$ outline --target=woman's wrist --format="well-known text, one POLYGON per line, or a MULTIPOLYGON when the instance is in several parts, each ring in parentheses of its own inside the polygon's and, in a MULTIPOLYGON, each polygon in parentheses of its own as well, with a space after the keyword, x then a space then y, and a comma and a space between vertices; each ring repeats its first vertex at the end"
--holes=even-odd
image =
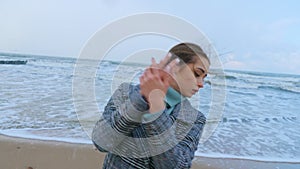
POLYGON ((159 112, 165 109, 165 104, 163 98, 162 100, 158 100, 150 102, 149 105, 149 111, 150 113, 154 113, 159 112))
POLYGON ((155 113, 161 111, 165 109, 165 101, 164 103, 165 93, 163 91, 159 90, 156 89, 151 92, 150 93, 148 98, 149 108, 149 112, 151 113, 155 113))

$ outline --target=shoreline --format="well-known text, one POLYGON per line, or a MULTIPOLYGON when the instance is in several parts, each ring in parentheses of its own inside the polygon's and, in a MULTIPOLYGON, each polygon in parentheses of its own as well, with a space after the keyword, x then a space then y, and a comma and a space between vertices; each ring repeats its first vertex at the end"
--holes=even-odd
MULTIPOLYGON (((216 154, 210 155, 212 154, 207 155, 203 153, 197 153, 196 151, 195 156, 196 157, 214 159, 222 159, 239 160, 243 160, 259 162, 281 163, 285 163, 300 164, 300 158, 299 161, 293 160, 287 161, 286 159, 284 160, 277 158, 276 160, 275 158, 265 159, 257 157, 252 157, 236 156, 224 154, 216 154)), ((88 141, 81 139, 78 140, 69 138, 65 139, 57 139, 49 137, 31 137, 33 136, 26 137, 24 134, 23 136, 19 135, 13 135, 2 132, 1 131, 0 136, 3 136, 13 138, 17 138, 30 140, 34 140, 54 142, 60 142, 64 143, 89 145, 93 145, 92 140, 88 141)))
MULTIPOLYGON (((34 169, 51 169, 55 168, 62 169, 80 169, 84 168, 89 169, 101 169, 104 158, 105 154, 98 151, 94 146, 94 145, 82 143, 72 143, 56 141, 29 139, 25 138, 13 137, 0 134, 0 168, 26 169, 31 166, 34 169)), ((195 156, 193 163, 192 169, 225 169, 229 168, 234 169, 295 169, 300 168, 300 163, 286 162, 273 162, 253 160, 231 158, 211 157, 195 156)))
POLYGON ((300 161, 297 161, 293 160, 289 161, 277 159, 260 159, 257 157, 258 158, 242 157, 226 155, 222 156, 218 155, 212 156, 214 155, 198 155, 200 154, 194 156, 203 158, 218 159, 222 159, 239 160, 244 160, 258 162, 275 163, 285 163, 300 164, 300 161))

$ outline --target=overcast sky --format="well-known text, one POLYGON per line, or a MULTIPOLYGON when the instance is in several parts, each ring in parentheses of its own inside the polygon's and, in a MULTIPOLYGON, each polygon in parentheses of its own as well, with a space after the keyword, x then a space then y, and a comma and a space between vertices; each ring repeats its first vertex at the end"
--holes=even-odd
MULTIPOLYGON (((80 51, 89 38, 98 30, 113 21, 129 15, 147 12, 155 12, 173 15, 183 19, 195 26, 205 34, 220 53, 225 53, 220 57, 225 68, 232 69, 300 74, 300 1, 296 0, 288 0, 284 1, 280 0, 253 0, 249 1, 237 0, 215 1, 217 0, 204 1, 196 0, 192 1, 174 0, 157 1, 143 0, 88 0, 84 1, 74 0, 0 0, 0 51, 72 57, 78 57, 80 51)), ((160 48, 166 48, 171 46, 164 46, 160 48)), ((119 55, 116 51, 115 55, 119 55)))

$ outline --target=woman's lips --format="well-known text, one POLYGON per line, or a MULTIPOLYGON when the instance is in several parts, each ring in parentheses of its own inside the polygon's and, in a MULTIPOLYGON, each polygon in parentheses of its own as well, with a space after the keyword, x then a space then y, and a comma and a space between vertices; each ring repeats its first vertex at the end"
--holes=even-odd
POLYGON ((194 94, 198 92, 198 90, 196 89, 194 89, 192 90, 194 94))

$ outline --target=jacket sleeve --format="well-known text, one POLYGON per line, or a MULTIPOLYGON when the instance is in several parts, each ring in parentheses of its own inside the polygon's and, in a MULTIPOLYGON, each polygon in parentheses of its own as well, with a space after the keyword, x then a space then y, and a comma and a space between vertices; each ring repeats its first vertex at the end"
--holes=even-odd
POLYGON ((147 113, 149 108, 147 103, 144 99, 140 94, 138 85, 134 86, 127 83, 122 83, 109 100, 99 121, 97 121, 93 130, 92 135, 92 140, 95 145, 99 151, 106 152, 111 151, 119 145, 126 136, 130 136, 132 131, 138 126, 140 125, 143 114, 147 113))
POLYGON ((177 169, 190 168, 194 157, 194 154, 197 149, 199 141, 206 119, 202 113, 197 111, 196 121, 195 119, 191 124, 189 120, 176 119, 171 115, 164 113, 157 119, 151 123, 147 124, 146 129, 147 137, 153 137, 151 145, 161 144, 162 147, 158 146, 160 151, 165 148, 164 152, 159 153, 159 154, 152 157, 151 164, 154 168, 168 168, 177 169), (161 134, 163 133, 169 133, 165 137, 161 134), (160 134, 159 138, 154 136, 160 134), (164 145, 168 145, 170 147, 163 146, 164 145))

